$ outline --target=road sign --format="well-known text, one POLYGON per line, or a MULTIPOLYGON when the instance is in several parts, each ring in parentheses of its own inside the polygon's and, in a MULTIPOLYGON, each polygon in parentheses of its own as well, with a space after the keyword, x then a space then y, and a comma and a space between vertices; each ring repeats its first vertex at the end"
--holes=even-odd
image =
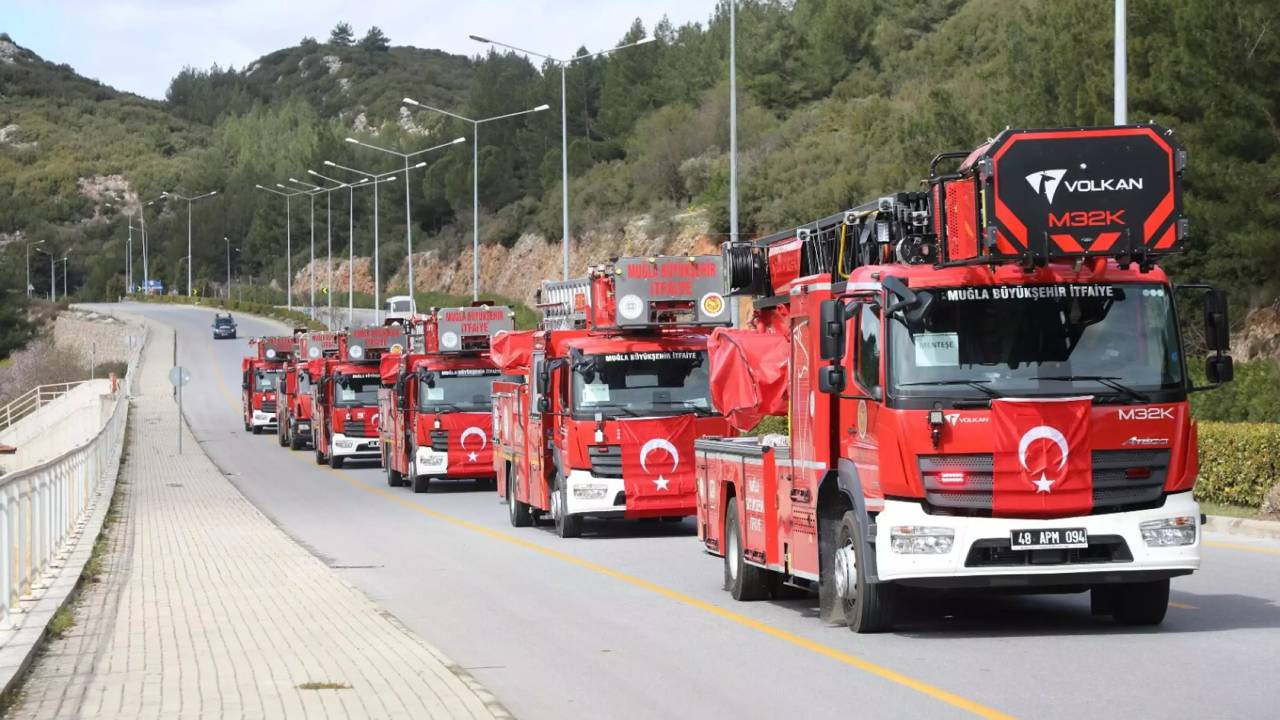
POLYGON ((191 379, 191 375, 189 370, 180 366, 171 367, 168 377, 170 383, 176 387, 180 387, 189 383, 191 379))

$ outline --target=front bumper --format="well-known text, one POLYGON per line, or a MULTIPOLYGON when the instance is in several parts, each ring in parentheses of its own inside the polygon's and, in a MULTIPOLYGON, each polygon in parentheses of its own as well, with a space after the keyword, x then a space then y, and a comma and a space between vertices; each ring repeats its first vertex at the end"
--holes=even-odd
POLYGON ((340 433, 334 433, 329 454, 334 457, 353 458, 359 458, 381 459, 381 446, 379 438, 350 438, 340 433))
POLYGON ((421 446, 417 448, 415 459, 418 473, 423 476, 439 477, 472 478, 478 479, 495 477, 491 454, 487 451, 482 454, 478 453, 476 461, 467 461, 460 463, 451 463, 447 451, 443 452, 421 446))
POLYGON ((294 420, 291 431, 301 438, 310 439, 312 433, 311 422, 308 420, 294 420))
POLYGON ((276 414, 263 412, 259 410, 254 410, 252 414, 252 419, 251 423, 253 427, 262 427, 275 426, 277 422, 276 414))
POLYGON ((627 499, 624 478, 599 477, 587 470, 571 470, 566 478, 567 492, 566 508, 569 514, 634 518, 651 517, 690 516, 696 514, 696 496, 674 492, 666 499, 661 494, 647 495, 643 498, 643 510, 636 509, 634 499, 627 499))
POLYGON ((1142 522, 1180 516, 1200 517, 1200 511, 1190 492, 1168 495, 1162 508, 1047 520, 927 515, 919 503, 888 500, 876 520, 876 569, 879 580, 937 587, 1035 586, 1040 585, 1107 582, 1161 578, 1187 574, 1199 569, 1201 536, 1198 527, 1193 544, 1168 547, 1149 547, 1143 539, 1139 527, 1142 522), (1007 542, 1013 530, 1033 530, 1041 528, 1085 528, 1091 540, 1122 541, 1133 559, 1110 561, 1048 562, 1036 561, 1016 565, 986 564, 970 555, 982 553, 973 546, 1007 542), (891 545, 892 528, 902 526, 950 527, 956 532, 950 552, 938 554, 902 554, 894 552, 891 545))

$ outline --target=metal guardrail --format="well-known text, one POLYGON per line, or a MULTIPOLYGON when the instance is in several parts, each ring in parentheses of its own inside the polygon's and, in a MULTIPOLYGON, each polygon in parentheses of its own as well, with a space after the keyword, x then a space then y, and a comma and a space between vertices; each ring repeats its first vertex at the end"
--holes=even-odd
POLYGON ((48 404, 64 395, 72 389, 82 384, 85 380, 50 384, 38 386, 18 397, 0 409, 0 431, 5 429, 48 404))
POLYGON ((87 520, 93 498, 104 482, 117 471, 122 451, 129 407, 129 395, 136 382, 137 370, 147 337, 144 332, 142 342, 134 346, 123 382, 118 386, 111 415, 94 437, 59 456, 39 465, 0 476, 0 626, 15 627, 14 615, 22 612, 22 601, 34 600, 34 592, 46 588, 70 550, 71 541, 77 538, 87 520))

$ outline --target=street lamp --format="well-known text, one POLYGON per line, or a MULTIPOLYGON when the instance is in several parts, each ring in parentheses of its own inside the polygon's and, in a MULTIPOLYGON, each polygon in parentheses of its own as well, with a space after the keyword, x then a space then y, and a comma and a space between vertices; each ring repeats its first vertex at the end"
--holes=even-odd
MULTIPOLYGON (((542 111, 548 110, 550 106, 546 104, 527 110, 480 119, 473 119, 422 103, 407 97, 402 102, 406 104, 437 112, 462 121, 471 123, 473 127, 473 136, 472 140, 473 148, 473 300, 478 300, 478 146, 478 129, 480 124, 542 111)), ((460 142, 464 138, 459 138, 456 142, 460 142)))
POLYGON ((69 259, 69 255, 72 249, 68 249, 67 252, 62 259, 64 266, 64 299, 69 298, 68 279, 69 259))
POLYGON ((562 167, 562 234, 563 278, 568 280, 569 272, 569 215, 567 145, 566 80, 566 67, 572 63, 612 53, 624 49, 653 42, 655 38, 649 37, 637 41, 594 53, 579 55, 567 60, 562 60, 548 55, 537 53, 514 46, 471 34, 470 39, 479 42, 506 48, 518 52, 540 58, 558 65, 561 70, 562 167))
MULTIPOLYGON (((325 160, 324 165, 337 168, 358 174, 372 181, 374 192, 374 267, 373 272, 375 324, 381 323, 381 311, 379 291, 379 223, 378 200, 378 186, 383 182, 395 181, 395 171, 379 174, 374 174, 337 164, 329 160, 325 160)), ((426 166, 426 162, 421 162, 411 168, 416 169, 426 166)))
POLYGON ((143 245, 144 292, 144 294, 150 294, 149 284, 148 237, 145 226, 145 208, 151 206, 165 197, 162 195, 146 203, 140 203, 139 212, 143 245))
MULTIPOLYGON (((362 142, 352 137, 346 137, 345 142, 401 157, 404 162, 406 228, 407 277, 408 293, 411 298, 414 292, 411 229, 412 222, 411 218, 409 174, 410 169, 409 158, 460 143, 465 142, 465 137, 458 137, 451 141, 409 153, 405 153, 362 142)), ((421 163, 413 167, 423 167, 426 163, 421 163)))
MULTIPOLYGON (((41 241, 31 242, 27 242, 25 255, 26 259, 26 294, 28 299, 30 298, 33 288, 31 283, 30 268, 30 251, 32 246, 38 246, 44 243, 42 239, 41 241)), ((39 253, 44 251, 38 250, 39 253)))
POLYGON ((309 282, 309 294, 310 314, 311 318, 315 319, 315 311, 314 294, 315 290, 314 253, 314 196, 323 190, 320 187, 310 183, 302 182, 291 177, 287 180, 297 186, 302 186, 306 188, 302 191, 308 195, 310 203, 310 260, 308 268, 309 282))
POLYGON ((349 191, 349 261, 348 265, 349 275, 348 289, 349 311, 348 327, 352 326, 353 312, 353 237, 354 215, 354 186, 366 182, 368 178, 362 178, 354 183, 345 183, 309 169, 309 174, 336 185, 326 190, 327 244, 327 264, 328 304, 329 322, 333 324, 333 310, 332 306, 333 290, 333 280, 331 250, 331 199, 332 191, 346 187, 349 191))
POLYGON ((56 262, 53 253, 37 248, 37 252, 48 256, 50 260, 50 302, 56 302, 56 293, 55 270, 56 262))
POLYGON ((216 190, 192 197, 183 196, 176 193, 168 192, 162 193, 162 197, 171 197, 188 202, 188 264, 187 272, 188 278, 188 297, 192 296, 192 263, 190 259, 192 252, 192 214, 191 207, 193 202, 199 200, 211 197, 217 194, 216 190))
MULTIPOLYGON (((292 311, 292 284, 291 261, 291 197, 302 194, 302 191, 286 192, 256 184, 255 188, 285 197, 287 214, 286 229, 286 303, 288 311, 292 311)), ((277 187, 287 190, 291 190, 278 182, 277 187)))

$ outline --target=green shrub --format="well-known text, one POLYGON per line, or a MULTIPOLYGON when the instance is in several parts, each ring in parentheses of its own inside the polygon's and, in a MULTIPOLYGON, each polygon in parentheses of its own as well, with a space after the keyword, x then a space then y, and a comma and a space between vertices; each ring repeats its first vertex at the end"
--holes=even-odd
MULTIPOLYGON (((1233 381, 1219 388, 1193 394, 1191 398, 1193 413, 1197 419, 1207 421, 1280 423, 1280 365, 1270 359, 1235 363, 1235 376, 1233 381)), ((1198 384, 1204 384, 1203 360, 1189 362, 1192 379, 1198 384)))
POLYGON ((1280 481, 1280 423, 1236 423, 1200 422, 1198 426, 1200 471, 1196 489, 1196 498, 1210 502, 1251 507, 1259 507, 1267 491, 1280 481))

